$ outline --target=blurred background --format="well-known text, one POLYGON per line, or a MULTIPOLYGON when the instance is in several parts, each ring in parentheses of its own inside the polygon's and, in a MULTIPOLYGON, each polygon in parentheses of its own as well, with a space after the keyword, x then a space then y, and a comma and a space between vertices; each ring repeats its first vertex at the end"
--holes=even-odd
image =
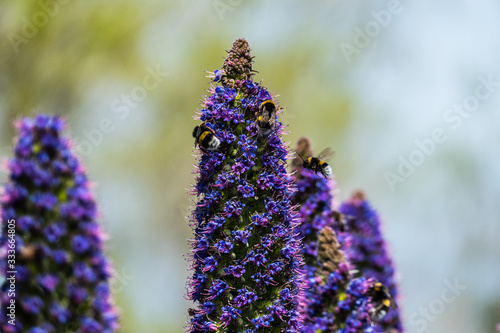
MULTIPOLYGON (((193 181, 193 116, 210 81, 204 72, 220 68, 226 51, 239 36, 249 40, 255 59, 256 79, 277 93, 280 105, 286 109, 281 120, 289 125, 291 145, 303 134, 312 138, 317 152, 330 145, 336 152, 332 163, 338 184, 337 202, 345 200, 354 189, 362 188, 383 217, 385 234, 397 266, 402 297, 399 301, 407 332, 459 332, 472 333, 493 332, 500 316, 500 177, 499 170, 500 112, 500 3, 494 0, 382 1, 244 1, 240 0, 190 1, 104 1, 4 0, 0 5, 0 156, 11 157, 14 119, 40 112, 65 114, 76 147, 94 183, 104 227, 110 236, 107 248, 118 275, 112 286, 122 314, 123 332, 181 332, 191 303, 185 300, 187 239, 192 235, 186 219, 191 202, 186 190, 193 181)), ((0 180, 3 184, 7 176, 3 169, 0 180)))

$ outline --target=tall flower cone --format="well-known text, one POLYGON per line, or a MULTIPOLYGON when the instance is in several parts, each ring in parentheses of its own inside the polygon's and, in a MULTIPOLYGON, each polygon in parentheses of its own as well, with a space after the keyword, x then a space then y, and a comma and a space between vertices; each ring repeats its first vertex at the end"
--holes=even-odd
MULTIPOLYGON (((209 96, 204 99, 199 119, 209 128, 195 140, 202 141, 214 135, 220 142, 216 149, 201 148, 197 172, 197 181, 192 193, 197 196, 196 207, 192 215, 191 224, 195 234, 193 241, 191 262, 193 273, 188 285, 188 298, 196 303, 196 308, 189 310, 190 319, 187 332, 298 332, 301 320, 298 301, 302 279, 300 273, 301 261, 294 232, 295 216, 290 199, 292 192, 291 179, 285 167, 288 151, 282 140, 283 125, 277 120, 268 135, 261 134, 255 118, 262 114, 260 107, 263 101, 271 100, 275 102, 273 96, 261 85, 252 81, 252 59, 248 42, 239 38, 230 50, 221 70, 215 70, 211 76, 214 82, 222 84, 209 89, 209 96)), ((275 117, 281 113, 278 107, 275 117)))
POLYGON ((8 278, 1 284, 0 295, 2 314, 0 321, 0 331, 8 333, 19 332, 35 333, 60 332, 110 333, 118 330, 117 315, 111 301, 109 284, 110 266, 103 252, 103 234, 96 220, 97 213, 96 206, 89 189, 89 184, 83 168, 78 159, 71 153, 69 140, 62 136, 64 121, 56 116, 39 115, 35 119, 23 118, 16 124, 19 135, 16 140, 14 156, 8 163, 9 179, 1 196, 2 234, 0 241, 0 271, 8 278))
MULTIPOLYGON (((347 245, 345 251, 351 263, 355 266, 358 271, 358 275, 376 279, 388 288, 391 295, 397 302, 398 290, 395 278, 395 269, 381 231, 381 222, 378 214, 370 205, 361 191, 355 191, 350 199, 343 203, 340 208, 340 212, 344 215, 347 229, 346 240, 347 245)), ((397 308, 391 308, 388 313, 379 324, 379 329, 389 332, 403 332, 402 324, 399 312, 397 308)))
MULTIPOLYGON (((299 211, 299 234, 304 247, 304 261, 306 274, 308 278, 313 277, 318 267, 317 246, 318 234, 321 229, 325 227, 334 227, 336 223, 332 207, 333 201, 333 192, 336 186, 334 179, 327 179, 320 175, 319 176, 307 169, 302 167, 302 159, 297 156, 292 160, 292 167, 296 181, 297 190, 292 197, 293 204, 300 206, 299 211)), ((305 137, 301 137, 298 141, 295 148, 296 152, 305 159, 309 157, 313 156, 310 140, 305 137)))
MULTIPOLYGON (((303 333, 334 332, 372 332, 372 325, 369 313, 371 306, 367 292, 372 282, 362 278, 353 280, 351 272, 352 268, 345 256, 337 239, 333 228, 337 226, 336 214, 332 207, 335 184, 334 180, 325 179, 321 174, 317 175, 303 166, 302 159, 297 156, 292 163, 292 167, 295 173, 297 190, 292 197, 292 203, 301 207, 299 211, 300 231, 299 236, 303 244, 303 250, 307 283, 304 295, 304 302, 306 307, 303 333)), ((310 140, 304 137, 297 142, 295 150, 303 159, 313 156, 310 140)))

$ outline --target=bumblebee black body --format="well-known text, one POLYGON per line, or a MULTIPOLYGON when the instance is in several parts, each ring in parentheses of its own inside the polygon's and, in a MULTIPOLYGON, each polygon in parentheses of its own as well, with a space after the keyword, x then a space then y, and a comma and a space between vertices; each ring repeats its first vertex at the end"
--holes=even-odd
POLYGON ((192 134, 195 139, 195 149, 198 144, 202 150, 206 150, 211 151, 217 150, 220 144, 220 140, 215 136, 215 132, 203 122, 201 125, 195 127, 192 134))
POLYGON ((326 178, 332 174, 332 168, 324 161, 316 157, 309 157, 308 159, 304 161, 304 163, 303 167, 308 169, 312 171, 317 174, 318 172, 320 173, 326 178))
POLYGON ((259 109, 260 113, 257 112, 255 115, 257 119, 256 124, 259 130, 259 133, 266 136, 270 134, 275 127, 276 107, 275 103, 271 100, 266 100, 260 104, 259 109))
POLYGON ((262 114, 266 113, 270 116, 276 113, 276 104, 271 100, 265 100, 260 104, 259 109, 262 114))
POLYGON ((328 163, 318 158, 314 157, 309 157, 308 159, 303 162, 303 167, 309 169, 315 173, 320 173, 326 178, 330 178, 328 177, 332 174, 332 170, 328 163))
POLYGON ((379 282, 375 282, 368 291, 368 295, 370 296, 373 307, 371 314, 372 320, 377 321, 382 320, 391 308, 398 308, 395 302, 391 296, 387 288, 379 282))
POLYGON ((316 157, 310 157, 306 159, 299 155, 303 162, 303 168, 308 169, 314 172, 315 174, 320 173, 327 179, 329 179, 329 177, 332 173, 332 168, 327 162, 323 161, 332 157, 334 153, 330 148, 326 148, 316 157))

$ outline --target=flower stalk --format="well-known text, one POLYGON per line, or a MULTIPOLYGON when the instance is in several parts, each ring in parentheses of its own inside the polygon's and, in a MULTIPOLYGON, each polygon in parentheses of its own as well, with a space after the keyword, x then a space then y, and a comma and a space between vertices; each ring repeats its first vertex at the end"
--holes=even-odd
POLYGON ((271 94, 259 84, 252 81, 252 59, 247 40, 239 39, 233 45, 224 62, 222 70, 215 70, 210 76, 217 85, 211 87, 203 102, 199 117, 209 129, 197 137, 202 147, 207 136, 214 135, 220 142, 215 150, 200 150, 196 181, 192 194, 197 196, 196 207, 192 215, 191 223, 195 236, 192 243, 191 267, 193 274, 189 282, 188 298, 196 303, 196 308, 189 311, 190 317, 188 332, 297 332, 301 322, 298 300, 302 280, 299 269, 301 262, 294 230, 295 216, 290 199, 292 192, 291 179, 285 169, 288 151, 281 138, 284 125, 274 119, 282 112, 278 107, 272 118, 272 129, 268 135, 260 134, 257 119, 263 112, 261 105, 265 100, 277 104, 271 94))

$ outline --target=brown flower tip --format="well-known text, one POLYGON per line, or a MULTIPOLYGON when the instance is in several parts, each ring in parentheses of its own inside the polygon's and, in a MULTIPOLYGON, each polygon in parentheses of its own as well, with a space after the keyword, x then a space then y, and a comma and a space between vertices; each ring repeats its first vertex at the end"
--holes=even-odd
POLYGON ((308 137, 302 136, 297 142, 295 148, 295 152, 297 153, 295 157, 291 162, 292 167, 294 168, 298 168, 302 167, 303 163, 302 159, 300 158, 306 159, 309 157, 313 156, 312 145, 310 140, 308 137))
POLYGON ((322 274, 323 276, 327 276, 331 273, 339 269, 339 264, 343 262, 347 262, 346 258, 342 250, 340 249, 341 247, 337 240, 336 235, 332 228, 328 227, 324 227, 320 232, 318 236, 318 257, 320 262, 322 274))
POLYGON ((364 192, 361 190, 355 190, 351 195, 351 201, 365 201, 366 197, 364 192))
POLYGON ((254 72, 252 68, 253 58, 250 53, 251 50, 247 41, 241 38, 236 40, 224 61, 223 68, 224 73, 222 77, 222 84, 225 86, 239 86, 242 80, 251 80, 253 72, 254 72))

